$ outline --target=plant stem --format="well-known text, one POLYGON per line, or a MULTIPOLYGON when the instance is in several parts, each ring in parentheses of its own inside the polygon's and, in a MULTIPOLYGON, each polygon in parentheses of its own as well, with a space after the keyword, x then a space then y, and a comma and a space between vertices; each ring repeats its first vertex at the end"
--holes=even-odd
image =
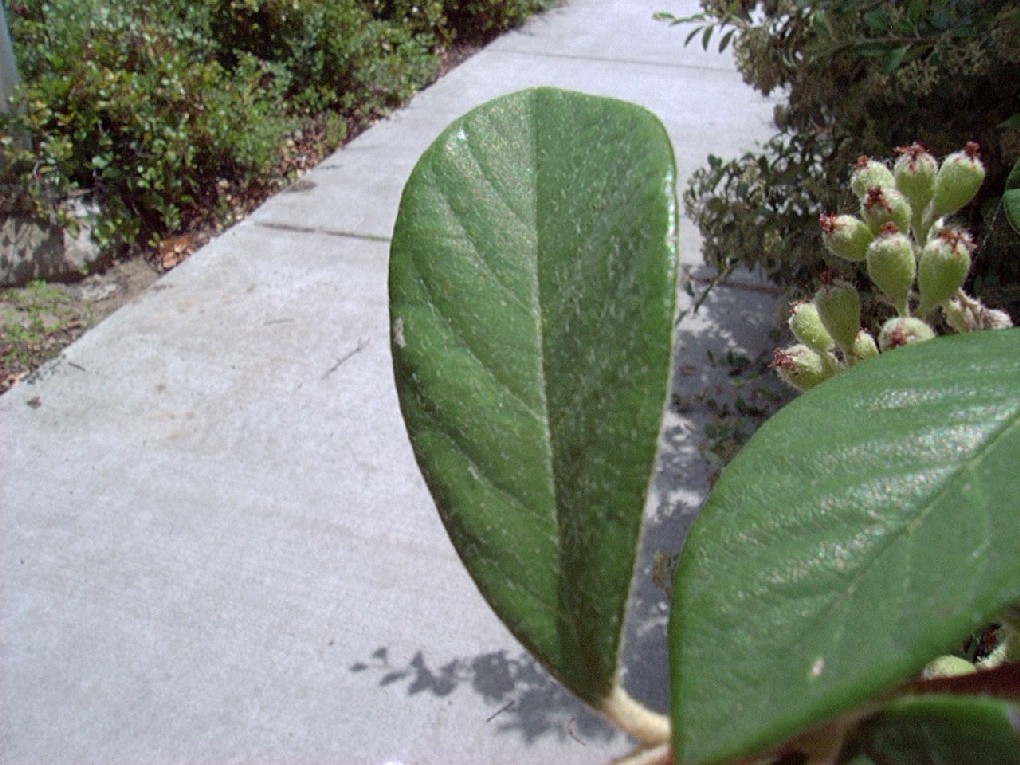
POLYGON ((612 765, 672 765, 672 752, 668 743, 664 743, 655 747, 639 749, 622 758, 613 761, 612 765))
POLYGON ((621 686, 616 685, 609 694, 601 703, 599 711, 614 724, 645 747, 656 747, 669 741, 671 733, 669 718, 646 707, 633 699, 621 686))

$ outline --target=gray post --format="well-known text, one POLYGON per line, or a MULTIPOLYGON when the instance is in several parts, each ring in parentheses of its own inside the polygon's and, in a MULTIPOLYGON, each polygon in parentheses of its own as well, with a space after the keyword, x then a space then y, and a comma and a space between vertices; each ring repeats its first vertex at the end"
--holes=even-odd
POLYGON ((13 107, 11 100, 19 83, 16 61, 10 34, 6 19, 3 3, 0 3, 0 110, 5 112, 10 111, 13 107))
MULTIPOLYGON (((12 100, 15 94, 20 81, 18 75, 12 40, 6 18, 3 1, 0 0, 0 113, 8 113, 21 109, 24 105, 17 104, 12 100)), ((25 149, 30 149, 32 145, 32 139, 28 132, 19 130, 12 136, 16 139, 17 145, 25 149)), ((0 156, 0 167, 4 162, 4 158, 0 156)))

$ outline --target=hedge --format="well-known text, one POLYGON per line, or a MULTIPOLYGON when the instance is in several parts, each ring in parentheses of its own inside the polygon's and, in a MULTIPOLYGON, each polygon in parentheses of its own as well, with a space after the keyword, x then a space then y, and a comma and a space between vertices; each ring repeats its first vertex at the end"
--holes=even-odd
POLYGON ((552 0, 473 0, 469 2, 396 0, 162 0, 154 4, 130 0, 25 0, 8 4, 8 17, 23 84, 12 112, 0 117, 0 213, 23 212, 69 221, 67 201, 83 193, 95 198, 102 209, 95 234, 101 245, 112 250, 155 241, 177 231, 210 208, 221 218, 230 217, 230 199, 271 187, 288 169, 286 147, 311 134, 321 137, 321 150, 333 149, 354 131, 400 104, 437 75, 445 52, 459 40, 477 44, 551 4, 552 0))

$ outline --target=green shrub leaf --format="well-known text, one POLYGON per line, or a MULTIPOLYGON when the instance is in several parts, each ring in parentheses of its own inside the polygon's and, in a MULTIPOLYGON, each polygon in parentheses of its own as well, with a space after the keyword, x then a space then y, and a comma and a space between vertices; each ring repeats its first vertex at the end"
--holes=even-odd
POLYGON ((1002 197, 1002 203, 1007 219, 1014 230, 1020 233, 1020 159, 1013 166, 1007 178, 1005 186, 1006 190, 1002 197))
MULTIPOLYGON (((1020 160, 1017 160, 1011 169, 1006 181, 1005 187, 1007 190, 1020 189, 1020 160)), ((1017 123, 1016 127, 1020 129, 1020 114, 1014 116, 1017 123)))
POLYGON ((1020 597, 1020 330, 1003 330, 937 339, 901 348, 861 364, 799 397, 761 428, 723 474, 686 542, 675 583, 670 638, 675 748, 680 763, 716 762, 776 745, 797 732, 853 708, 916 671, 1020 597))
POLYGON ((420 466, 455 547, 485 597, 516 636, 570 689, 596 706, 614 688, 621 627, 668 385, 677 270, 675 172, 672 148, 662 125, 648 111, 622 102, 551 89, 535 89, 493 100, 453 123, 423 155, 405 187, 391 248, 390 303, 395 374, 403 415, 420 466))
POLYGON ((1008 221, 1016 232, 1020 234, 1020 189, 1011 189, 1004 192, 1002 199, 1002 203, 1008 221))
POLYGON ((903 62, 909 51, 908 46, 902 46, 891 50, 886 55, 883 67, 884 73, 890 73, 898 69, 903 62))

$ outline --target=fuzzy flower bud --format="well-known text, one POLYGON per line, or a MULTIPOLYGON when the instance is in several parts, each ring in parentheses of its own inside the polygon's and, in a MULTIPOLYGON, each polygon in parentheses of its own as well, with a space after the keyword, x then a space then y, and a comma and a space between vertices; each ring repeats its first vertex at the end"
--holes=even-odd
POLYGON ((901 231, 908 231, 912 221, 912 209, 909 202, 905 196, 894 188, 871 187, 865 196, 861 208, 861 216, 875 234, 879 233, 883 226, 892 222, 901 231))
POLYGON ((849 353, 861 329, 861 305, 859 293, 851 284, 838 279, 822 286, 815 295, 814 302, 820 320, 831 337, 845 354, 849 353))
POLYGON ((823 244, 832 254, 850 261, 857 262, 865 260, 867 248, 875 236, 867 224, 855 216, 844 214, 840 215, 821 215, 820 220, 823 244))
POLYGON ((927 215, 930 220, 936 220, 957 211, 974 199, 985 177, 985 170, 979 158, 980 147, 977 143, 969 142, 963 151, 954 153, 945 158, 936 175, 933 197, 927 215))
POLYGON ((944 314, 948 324, 957 332, 962 333, 979 330, 1008 328, 1013 326, 1010 316, 1003 311, 987 308, 979 299, 970 297, 961 291, 943 307, 944 314))
POLYGON ((862 329, 855 340, 848 357, 851 364, 879 355, 879 349, 873 336, 865 330, 862 329))
POLYGON ((834 367, 821 355, 805 345, 799 344, 783 349, 776 349, 774 357, 773 366, 781 379, 789 385, 801 391, 807 390, 819 384, 833 375, 834 367))
POLYGON ((921 144, 915 143, 908 147, 900 147, 896 149, 900 156, 894 164, 893 171, 896 187, 908 200, 916 218, 922 214, 930 202, 934 194, 935 180, 939 167, 936 158, 925 150, 921 144))
POLYGON ((908 313, 908 297, 916 272, 916 263, 911 240, 891 223, 882 229, 881 235, 868 247, 867 260, 868 274, 876 286, 892 301, 901 317, 908 313))
POLYGON ((921 253, 918 264, 917 282, 921 300, 920 314, 923 314, 937 306, 945 303, 955 296, 965 281, 971 265, 971 251, 974 245, 968 234, 964 231, 955 229, 945 229, 928 242, 921 253))
POLYGON ((872 187, 895 187, 895 179, 892 173, 885 165, 866 156, 861 156, 855 161, 850 183, 853 192, 861 201, 865 198, 872 187))
POLYGON ((896 317, 886 321, 880 330, 878 343, 881 350, 885 352, 901 346, 934 338, 935 334, 933 329, 921 319, 906 317, 896 317))
POLYGON ((825 353, 833 347, 834 343, 833 339, 821 321, 818 310, 814 304, 809 302, 802 302, 793 305, 788 323, 790 329, 798 341, 819 353, 825 353))

